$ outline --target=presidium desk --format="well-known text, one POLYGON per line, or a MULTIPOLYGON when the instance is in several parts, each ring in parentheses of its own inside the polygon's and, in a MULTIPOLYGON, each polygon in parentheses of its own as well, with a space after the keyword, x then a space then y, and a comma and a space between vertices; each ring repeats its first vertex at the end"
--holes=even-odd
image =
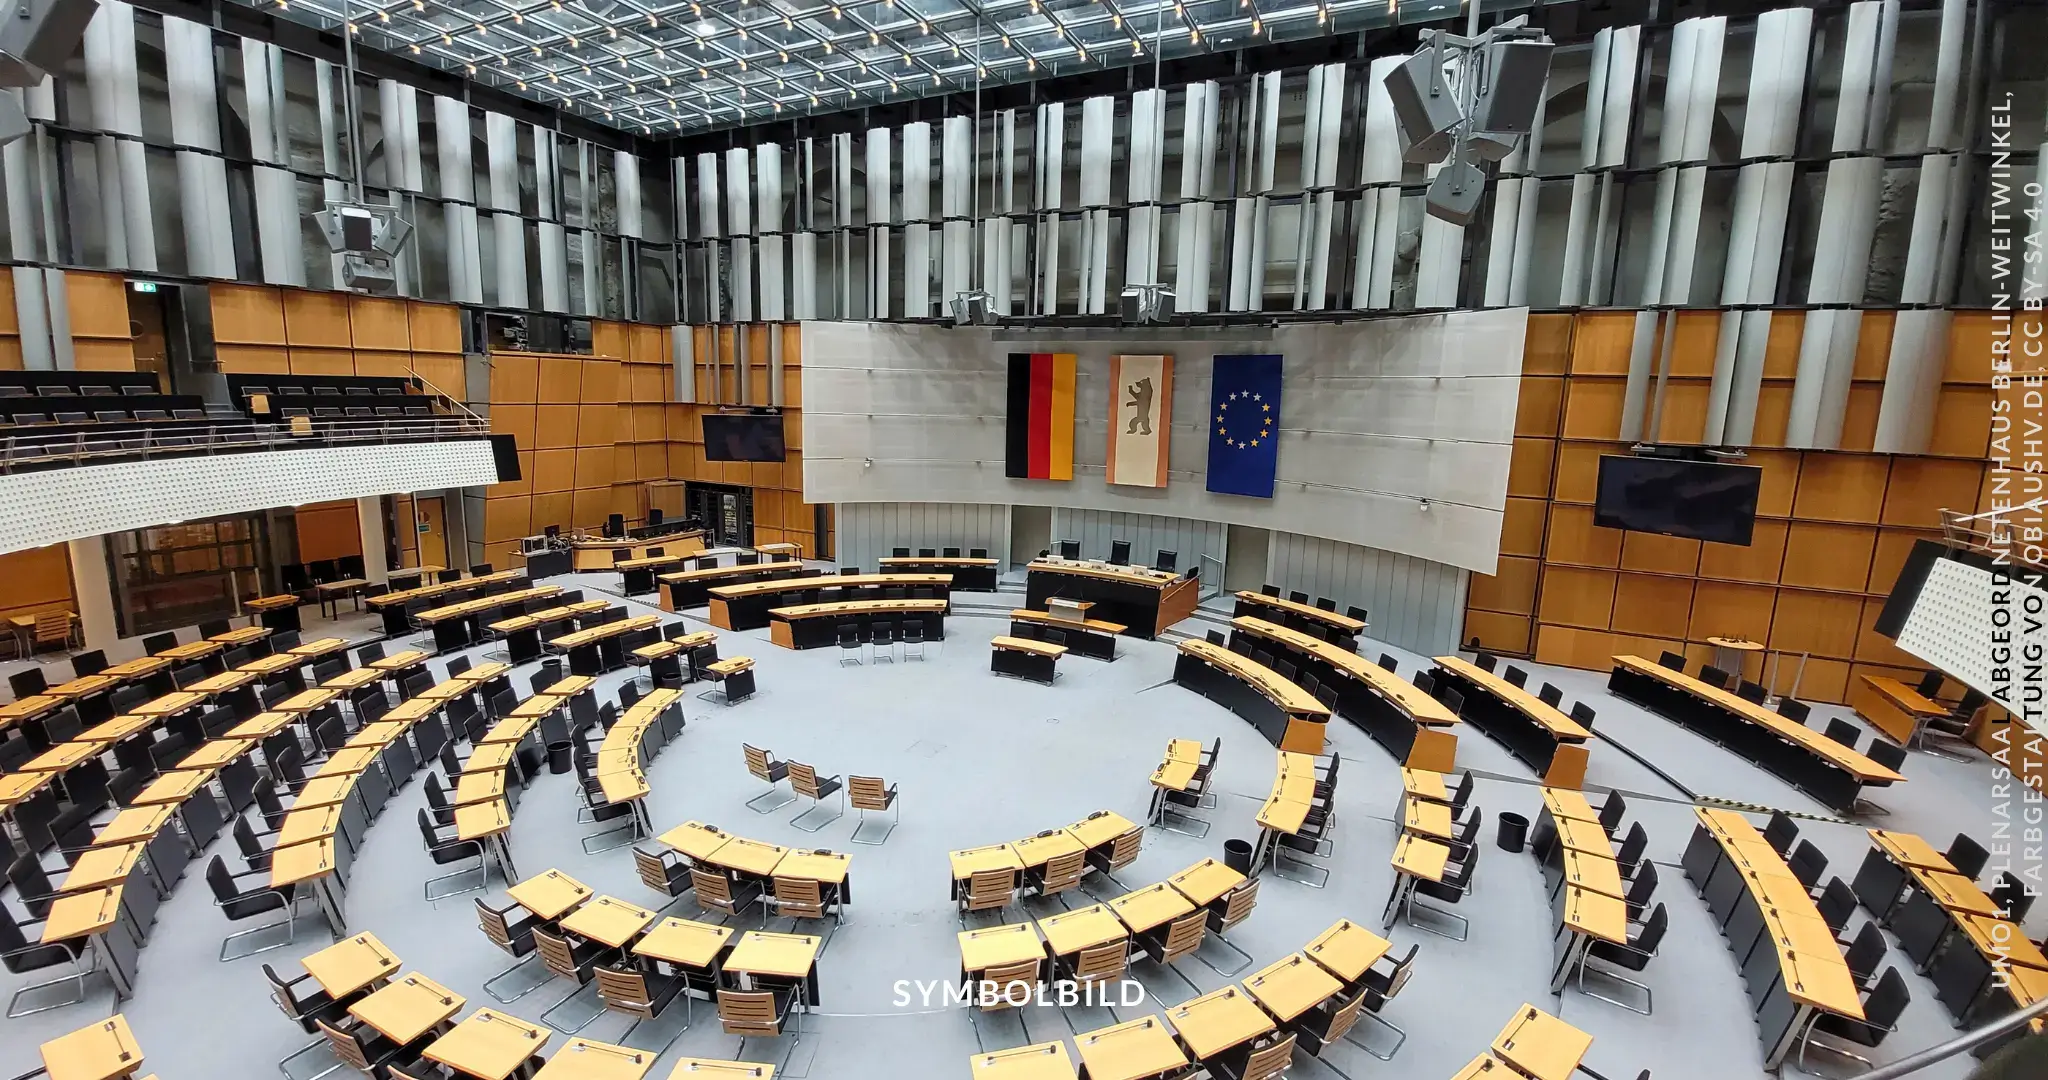
POLYGON ((893 574, 889 575, 830 575, 749 582, 711 587, 707 617, 714 626, 728 630, 760 629, 771 625, 771 611, 776 608, 859 600, 949 600, 950 575, 893 574))
POLYGON ((1124 624, 1126 635, 1150 640, 1195 612, 1199 600, 1200 580, 1142 567, 1044 557, 1032 561, 1027 568, 1027 608, 1046 611, 1048 599, 1057 598, 1091 602, 1090 619, 1124 624))
POLYGON ((954 589, 961 591, 997 592, 999 560, 986 557, 908 557, 896 556, 879 559, 880 572, 887 574, 896 573, 948 574, 952 576, 954 589))

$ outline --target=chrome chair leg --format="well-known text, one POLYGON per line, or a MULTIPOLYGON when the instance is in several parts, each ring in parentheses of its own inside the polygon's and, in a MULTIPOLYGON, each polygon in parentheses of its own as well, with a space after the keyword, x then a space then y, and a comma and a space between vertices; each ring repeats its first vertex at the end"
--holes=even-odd
POLYGON ((685 1001, 685 1023, 672 1032, 656 1047, 643 1047, 634 1045, 631 1041, 632 1035, 646 1024, 663 1019, 659 1016, 636 1020, 617 1040, 619 1044, 640 1053, 649 1055, 650 1060, 657 1059, 684 1033, 688 1031, 693 1020, 693 1005, 686 988, 676 996, 685 1001))
POLYGON ((792 828, 808 833, 816 833, 843 817, 845 810, 845 787, 840 788, 840 806, 838 812, 822 819, 812 826, 807 826, 801 823, 818 810, 819 804, 814 802, 813 807, 809 808, 791 821, 792 828))
POLYGON ((540 967, 543 977, 508 997, 500 994, 494 987, 499 981, 536 963, 541 959, 540 954, 536 951, 495 975, 485 981, 484 988, 489 996, 501 1004, 509 1004, 520 999, 550 982, 555 977, 544 966, 540 967))
POLYGON ((287 906, 287 915, 285 919, 271 922, 259 927, 232 933, 223 938, 219 958, 220 962, 228 962, 290 946, 296 942, 296 915, 297 899, 295 895, 287 906), (274 929, 280 926, 288 927, 287 938, 283 941, 230 955, 230 944, 240 939, 274 929))
POLYGON ((544 1011, 541 1016, 541 1023, 560 1031, 572 1034, 579 1031, 599 1016, 607 1011, 599 1000, 595 1005, 585 1005, 589 1012, 573 1022, 555 1018, 555 1013, 582 997, 599 998, 597 981, 593 978, 591 982, 578 985, 572 992, 544 1011))
POLYGON ((792 792, 770 805, 764 806, 755 805, 765 799, 784 794, 779 788, 772 785, 769 790, 747 801, 745 805, 754 812, 763 814, 772 813, 796 801, 798 797, 792 792))
POLYGON ((431 903, 470 893, 483 891, 487 885, 489 876, 488 864, 479 845, 476 864, 450 873, 428 878, 423 883, 423 896, 431 903), (433 886, 437 883, 463 877, 471 874, 477 875, 477 882, 473 887, 458 889, 438 894, 434 893, 433 886))
MULTIPOLYGON (((772 1073, 778 1075, 784 1073, 788 1064, 801 1040, 801 1029, 800 1018, 803 1011, 792 1004, 789 1014, 792 1028, 780 1037, 788 1039, 788 1044, 779 1058, 773 1065, 772 1073)), ((735 1061, 744 1061, 737 1056, 743 1052, 748 1039, 743 1036, 737 1051, 735 1061)))
POLYGON ((1194 956, 1217 974, 1227 979, 1233 977, 1247 968, 1254 962, 1254 958, 1247 952, 1237 946, 1219 933, 1211 932, 1205 936, 1205 942, 1213 941, 1242 958, 1242 962, 1227 970, 1204 957, 1198 949, 1194 956))
MULTIPOLYGON (((5 1016, 10 1019, 28 1016, 38 1013, 81 1003, 86 1000, 86 980, 95 968, 87 963, 87 950, 82 949, 72 960, 73 974, 23 987, 15 992, 10 998, 5 1016), (63 1000, 19 1011, 15 1007, 16 1002, 22 997, 35 991, 65 983, 75 983, 75 995, 63 1000)), ((272 922, 269 926, 280 925, 272 922)))
POLYGON ((880 837, 876 839, 863 839, 862 832, 867 822, 865 810, 857 811, 857 826, 851 838, 851 843, 874 846, 883 845, 900 822, 900 794, 897 803, 892 803, 892 815, 886 828, 882 830, 880 837))
POLYGON ((1419 903, 1414 895, 1410 894, 1406 907, 1408 924, 1418 930, 1453 941, 1465 941, 1469 935, 1469 922, 1465 917, 1442 909, 1435 906, 1419 903), (1438 917, 1455 922, 1459 931, 1456 936, 1431 926, 1415 917, 1417 911, 1427 911, 1434 917, 1438 917))
POLYGON ((1405 1030, 1387 1021, 1376 1013, 1369 1010, 1361 1010, 1360 1019, 1371 1019, 1399 1036, 1390 1050, 1383 1054, 1348 1032, 1342 1040, 1350 1043, 1376 1058, 1383 1061, 1390 1061, 1404 1043, 1407 1036, 1405 1030))
POLYGON ((582 849, 586 854, 595 854, 617 849, 634 843, 638 838, 636 824, 630 814, 624 824, 581 837, 579 842, 582 849), (624 834, 623 839, 613 842, 603 842, 593 847, 591 841, 601 841, 619 834, 624 834))
POLYGON ((1211 827, 1211 822, 1188 813, 1185 809, 1168 802, 1162 806, 1158 828, 1170 832, 1198 839, 1206 836, 1211 827), (1183 827, 1177 827, 1169 823, 1178 818, 1187 824, 1183 827), (1198 830, 1192 826, 1200 826, 1198 830))
POLYGON ((337 1057, 333 1057, 329 1042, 324 1037, 307 1044, 277 1062, 281 1074, 288 1080, 317 1080, 343 1068, 346 1064, 337 1057), (327 1050, 334 1063, 319 1071, 305 1077, 299 1077, 290 1069, 289 1064, 299 1058, 316 1050, 327 1050))
POLYGON ((1577 987, 1581 993, 1592 999, 1615 1005, 1633 1013, 1646 1016, 1652 1015, 1653 1005, 1653 992, 1649 986, 1606 969, 1591 969, 1590 957, 1582 956, 1577 964, 1576 979, 1577 987), (1597 993, 1587 987, 1586 977, 1590 969, 1594 975, 1638 989, 1643 993, 1644 1000, 1641 1008, 1618 998, 1597 993))
POLYGON ((1281 845, 1275 845, 1271 867, 1276 877, 1318 889, 1325 888, 1329 875, 1329 869, 1305 862, 1300 862, 1290 856, 1283 857, 1282 852, 1293 850, 1281 845), (1291 868, 1295 874, 1287 873, 1291 868), (1311 874, 1320 874, 1312 878, 1311 874))

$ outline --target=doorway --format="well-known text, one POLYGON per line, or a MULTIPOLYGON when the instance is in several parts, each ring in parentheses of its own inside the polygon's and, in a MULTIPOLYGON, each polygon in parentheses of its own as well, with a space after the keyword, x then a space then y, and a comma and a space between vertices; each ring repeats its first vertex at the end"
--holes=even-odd
POLYGON ((751 488, 691 481, 686 487, 686 502, 688 514, 704 523, 706 547, 751 547, 753 543, 753 494, 751 488))
POLYGON ((416 517, 414 528, 418 535, 420 565, 450 567, 445 536, 445 513, 444 500, 442 496, 416 497, 412 500, 416 517))
POLYGON ((1231 524, 1227 526, 1225 562, 1222 587, 1225 592, 1260 589, 1267 579, 1270 533, 1267 529, 1231 524))
POLYGON ((1051 507, 1016 505, 1011 508, 1010 560, 1014 567, 1027 564, 1042 551, 1049 549, 1051 541, 1051 507))

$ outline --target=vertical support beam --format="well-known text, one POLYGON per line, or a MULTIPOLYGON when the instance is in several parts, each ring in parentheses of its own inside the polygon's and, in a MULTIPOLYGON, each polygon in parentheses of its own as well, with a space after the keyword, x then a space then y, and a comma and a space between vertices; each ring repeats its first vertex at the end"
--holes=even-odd
POLYGON ((833 178, 833 279, 838 285, 833 317, 843 319, 854 318, 857 310, 851 239, 853 226, 852 197, 854 189, 852 177, 852 133, 840 133, 832 136, 833 178))
POLYGON ((1883 176, 1884 159, 1873 151, 1868 130, 1875 98, 1888 98, 1889 88, 1875 80, 1880 55, 1889 55, 1889 45, 1882 41, 1886 26, 1896 22, 1885 13, 1897 0, 1865 0, 1850 6, 1834 130, 1833 157, 1827 168, 1807 303, 1815 307, 1807 313, 1787 426, 1788 447, 1826 449, 1838 447, 1860 334, 1861 310, 1883 176))
POLYGON ((902 216, 904 221, 903 318, 929 318, 932 311, 931 287, 933 254, 931 242, 931 179, 932 133, 930 123, 919 121, 905 124, 902 131, 902 216))
POLYGON ((106 0, 88 25, 83 41, 88 96, 91 106, 91 126, 101 134, 94 140, 100 179, 99 202, 106 234, 109 264, 120 269, 154 270, 158 267, 142 130, 133 6, 118 0, 106 0))
POLYGON ((387 583, 389 569, 386 558, 387 536, 384 517, 382 495, 358 498, 357 514, 364 570, 363 578, 374 585, 387 583))
POLYGON ((1083 207, 1080 288, 1080 311, 1085 314, 1101 314, 1106 312, 1109 212, 1103 208, 1110 202, 1110 175, 1116 167, 1112 159, 1114 153, 1115 99, 1109 96, 1097 96, 1083 101, 1078 202, 1083 207))
POLYGON ((1062 208, 1065 140, 1063 103, 1055 102, 1039 105, 1035 130, 1036 145, 1035 166, 1035 206, 1041 211, 1036 289, 1039 296, 1036 314, 1054 314, 1058 312, 1058 288, 1061 224, 1058 211, 1062 208))
POLYGON ((755 317, 752 246, 753 233, 751 159, 745 147, 733 147, 726 151, 725 187, 728 235, 730 239, 730 259, 727 285, 731 305, 730 318, 738 322, 749 322, 755 317))
POLYGON ((1185 90, 1177 245, 1175 254, 1177 311, 1207 312, 1214 259, 1213 222, 1214 209, 1213 192, 1215 153, 1218 143, 1218 84, 1212 81, 1190 83, 1185 90))
POLYGON ((1559 301, 1565 306, 1610 303, 1619 210, 1611 173, 1625 163, 1639 56, 1640 26, 1601 29, 1595 37, 1582 136, 1581 172, 1574 175, 1559 301))
POLYGON ((793 226, 796 230, 792 244, 791 318, 798 321, 818 318, 817 207, 817 140, 811 136, 801 140, 798 149, 798 214, 793 226))
MULTIPOLYGON (((81 635, 86 649, 107 649, 119 641, 114 595, 105 537, 96 536, 68 542, 75 602, 80 619, 81 635)), ((244 589, 254 583, 242 582, 244 589)))
POLYGON ((867 220, 869 231, 869 282, 868 313, 870 318, 887 320, 891 317, 891 271, 889 223, 893 222, 891 182, 891 131, 886 128, 872 128, 866 134, 867 220))
POLYGON ((695 403, 697 399, 695 374, 697 361, 695 353, 695 337, 693 327, 687 324, 679 324, 670 328, 670 357, 673 400, 682 403, 695 403))
POLYGON ((704 248, 706 262, 705 321, 715 323, 724 320, 723 294, 722 246, 718 241, 724 234, 724 219, 720 211, 718 195, 718 159, 715 153, 705 152, 697 154, 697 202, 699 223, 703 239, 707 241, 704 248))
POLYGON ((1397 56, 1373 59, 1369 69, 1360 161, 1362 190, 1358 203, 1352 302, 1354 308, 1390 308, 1399 220, 1400 183, 1402 170, 1400 141, 1391 98, 1385 88, 1385 78, 1406 58, 1397 56))
POLYGON ((448 273, 451 297, 459 303, 483 304, 483 295, 471 153, 471 125, 467 103, 454 98, 434 96, 434 107, 438 161, 447 234, 448 273))
POLYGON ((990 193, 990 203, 981 220, 983 269, 982 284, 990 295, 991 308, 996 314, 1006 316, 1011 313, 1015 295, 1014 259, 1025 249, 1022 240, 1027 231, 1023 222, 1010 216, 1017 211, 1015 184, 1016 160, 1016 109, 1007 109, 994 114, 997 145, 993 162, 994 180, 990 193))
POLYGON ((1231 272, 1227 310, 1240 311, 1259 310, 1263 306, 1267 252, 1267 211, 1277 158, 1277 132, 1281 73, 1274 72, 1254 76, 1247 85, 1248 100, 1241 132, 1241 159, 1248 163, 1245 178, 1235 202, 1235 219, 1231 247, 1231 272))
POLYGON ((224 160, 219 155, 220 141, 212 33, 208 26, 168 15, 164 19, 165 57, 173 140, 182 147, 176 155, 189 274, 197 277, 234 278, 236 273, 224 160))
POLYGON ((511 116, 487 111, 484 115, 486 140, 488 186, 485 203, 492 211, 490 219, 495 239, 495 276, 491 285, 497 307, 524 308, 529 306, 524 237, 518 186, 517 123, 511 116))
POLYGON ((972 290, 974 259, 974 194, 979 175, 979 163, 975 157, 975 127, 980 117, 954 116, 944 119, 942 131, 941 213, 943 220, 938 304, 941 315, 950 314, 950 304, 959 294, 972 290))
POLYGON ((560 175, 555 133, 538 125, 530 125, 534 151, 537 185, 537 217, 536 230, 541 294, 540 307, 549 312, 568 313, 569 306, 566 230, 560 220, 562 207, 559 198, 560 175))
POLYGON ((755 147, 755 166, 758 210, 756 224, 759 237, 759 318, 776 321, 788 318, 785 266, 785 216, 784 209, 782 147, 775 143, 763 143, 755 147))

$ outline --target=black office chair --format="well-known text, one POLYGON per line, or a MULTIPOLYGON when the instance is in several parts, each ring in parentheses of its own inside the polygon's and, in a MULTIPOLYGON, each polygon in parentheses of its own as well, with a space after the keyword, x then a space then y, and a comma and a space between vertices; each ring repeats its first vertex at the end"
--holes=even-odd
POLYGON ((1868 990, 1874 983, 1888 953, 1889 944, 1879 923, 1873 920, 1865 923, 1845 953, 1845 961, 1858 990, 1868 990))
POLYGON ((96 649, 73 655, 70 659, 70 665, 75 677, 81 678, 101 672, 108 666, 105 651, 96 649))
POLYGON ((1611 838, 1615 835, 1625 817, 1627 804, 1619 790, 1611 790, 1601 808, 1599 815, 1599 820, 1604 832, 1611 838))
POLYGON ((1983 846, 1967 835, 1958 833, 1946 853, 1946 857, 1961 875, 1974 881, 1980 876, 1988 860, 1989 853, 1983 846))
POLYGON ((1226 647, 1226 637, 1222 632, 1215 630, 1207 630, 1205 636, 1206 640, 1211 644, 1220 647, 1226 647))
POLYGON ((1780 715, 1802 725, 1806 724, 1811 712, 1809 703, 1785 696, 1778 701, 1777 710, 1780 715))
POLYGON ((937 549, 933 548, 918 548, 918 557, 923 558, 936 558, 938 555, 937 549))
MULTIPOLYGON (((1483 847, 1478 844, 1465 848, 1463 861, 1447 869, 1439 881, 1420 880, 1415 883, 1415 894, 1454 905, 1472 891, 1474 875, 1483 847)), ((1445 918, 1456 924, 1458 933, 1454 935, 1411 918, 1410 924, 1425 932, 1457 941, 1466 940, 1469 935, 1469 923, 1463 916, 1436 907, 1417 904, 1410 900, 1413 909, 1430 911, 1434 916, 1445 918)))
POLYGON ((1171 573, 1176 571, 1178 555, 1176 551, 1165 549, 1158 549, 1155 560, 1154 569, 1163 572, 1171 573))
POLYGON ((1592 707, 1583 702, 1575 702, 1570 711, 1571 718, 1589 731, 1593 729, 1596 717, 1596 712, 1592 707))
POLYGON ((0 903, 0 966, 13 975, 24 975, 70 963, 72 971, 60 978, 34 983, 20 988, 10 997, 6 1017, 15 1018, 84 1002, 86 995, 86 979, 92 969, 85 960, 88 938, 80 937, 48 945, 33 944, 25 930, 42 925, 43 919, 17 921, 6 905, 0 903), (24 1009, 17 1009, 17 1004, 24 995, 65 983, 75 983, 74 994, 63 999, 24 1009))
POLYGON ((1990 893, 1992 899, 2002 911, 2005 919, 2014 923, 2022 923, 2030 908, 2034 897, 2028 894, 2026 885, 2010 871, 2003 871, 1990 893))
POLYGON ((487 878, 483 846, 479 841, 458 839, 452 826, 438 829, 424 807, 416 810, 416 819, 424 847, 436 865, 447 865, 474 859, 474 865, 427 879, 422 885, 426 900, 434 901, 483 889, 487 878), (431 887, 436 883, 464 876, 473 871, 479 875, 474 887, 436 894, 431 887))
POLYGON ((1379 665, 1384 669, 1390 672, 1398 673, 1398 667, 1396 659, 1390 654, 1386 653, 1382 653, 1378 660, 1379 665))
POLYGON ((1653 898, 1659 882, 1659 876, 1655 862, 1647 859, 1640 863, 1635 877, 1630 881, 1624 901, 1626 908, 1626 917, 1631 921, 1640 921, 1653 898))
POLYGON ((1828 858, 1811 840, 1801 840, 1786 859, 1787 867, 1810 893, 1817 887, 1828 865, 1828 858))
POLYGON ((1686 666, 1686 659, 1683 654, 1669 651, 1663 651, 1660 656, 1659 663, 1664 668, 1682 673, 1686 666))
POLYGON ((1860 740, 1861 730, 1856 724, 1840 718, 1829 718, 1825 731, 1827 737, 1851 749, 1855 748, 1860 740))
POLYGON ((1625 879, 1632 879, 1646 861, 1644 857, 1648 841, 1647 832, 1639 820, 1633 824, 1615 854, 1616 863, 1621 875, 1625 879))
POLYGON ((1590 947, 1588 957, 1606 966, 1597 969, 1587 965, 1581 966, 1578 977, 1580 990, 1588 996, 1643 1015, 1651 1015, 1653 1008, 1653 992, 1645 983, 1618 975, 1612 968, 1641 972, 1645 970, 1650 959, 1655 956, 1668 927, 1668 915, 1664 905, 1658 904, 1644 923, 1628 927, 1628 940, 1625 945, 1596 940, 1590 947), (1625 1000, 1600 994, 1586 987, 1585 976, 1589 972, 1641 990, 1643 1002, 1640 1008, 1625 1000))
POLYGON ((1529 673, 1524 669, 1514 665, 1508 665, 1504 675, 1506 681, 1519 688, 1525 688, 1529 673))
POLYGON ((911 549, 908 547, 893 547, 891 555, 894 558, 907 558, 911 557, 911 549))
POLYGON ((1730 673, 1712 665, 1706 665, 1701 668, 1698 679, 1718 689, 1726 689, 1731 677, 1730 673))
POLYGON ((1561 702, 1562 690, 1553 684, 1545 682, 1540 689, 1538 697, 1542 703, 1556 709, 1561 702))
POLYGON ((1923 697, 1933 700, 1938 698, 1947 678, 1943 672, 1936 670, 1927 670, 1920 678, 1915 689, 1923 697))
POLYGON ((1127 540, 1112 540, 1109 559, 1110 564, 1120 566, 1129 564, 1131 545, 1127 540))
POLYGON ((1853 887, 1838 876, 1831 878, 1815 900, 1816 908, 1839 942, 1858 903, 1853 887))
POLYGON ((1368 613, 1367 609, 1353 605, 1348 606, 1345 613, 1347 617, 1362 622, 1368 622, 1368 613))
POLYGON ((1413 677, 1414 685, 1425 694, 1432 694, 1435 687, 1434 675, 1428 670, 1417 670, 1413 677))
POLYGON ((961 549, 958 547, 944 547, 942 550, 942 557, 950 559, 961 557, 961 549))
POLYGON ((254 928, 232 932, 223 939, 219 959, 225 962, 292 945, 295 935, 296 907, 288 890, 259 885, 244 889, 238 882, 246 878, 270 879, 270 870, 253 868, 240 873, 230 871, 223 857, 217 853, 210 860, 204 874, 216 905, 230 922, 239 922, 274 911, 285 911, 285 917, 254 928), (285 940, 230 954, 232 942, 274 929, 281 926, 289 928, 285 940))
POLYGON ((1762 704, 1767 696, 1766 689, 1761 685, 1745 679, 1741 679, 1737 688, 1737 696, 1747 701, 1757 704, 1762 704))
POLYGON ((841 666, 850 663, 858 665, 863 663, 860 652, 862 646, 858 624, 841 624, 836 627, 837 644, 842 651, 840 661, 841 666))
POLYGON ((9 676, 9 683, 16 700, 43 693, 47 688, 46 676, 40 667, 32 667, 9 676))
POLYGON ((175 632, 146 636, 142 643, 143 652, 147 655, 153 655, 175 647, 179 643, 175 632))
POLYGON ((1309 597, 1307 593, 1302 591, 1289 591, 1287 597, 1289 601, 1296 604, 1307 605, 1309 602, 1309 597))
POLYGON ((1799 831, 1797 823, 1783 812, 1774 810, 1763 832, 1763 836, 1774 850, 1782 857, 1788 855, 1797 839, 1799 831))
POLYGON ((1872 1061, 1834 1044, 1817 1042, 1813 1036, 1825 1034, 1869 1049, 1880 1045, 1888 1035, 1897 1029, 1898 1020, 1909 1004, 1911 995, 1905 980, 1895 966, 1886 970, 1863 1002, 1864 1020, 1856 1021, 1825 1012, 1819 1013, 1800 1047, 1800 1070, 1810 1072, 1805 1060, 1810 1049, 1817 1049, 1852 1059, 1870 1068, 1872 1061))

